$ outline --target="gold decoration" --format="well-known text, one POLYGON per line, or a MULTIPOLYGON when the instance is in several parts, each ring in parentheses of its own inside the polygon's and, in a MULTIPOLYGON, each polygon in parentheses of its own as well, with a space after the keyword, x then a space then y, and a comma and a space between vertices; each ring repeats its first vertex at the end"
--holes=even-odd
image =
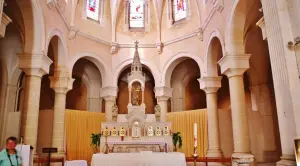
POLYGON ((117 132, 116 127, 113 127, 112 132, 111 130, 112 136, 117 136, 117 132))
POLYGON ((147 135, 149 136, 153 136, 154 135, 153 128, 152 126, 148 126, 147 135))
POLYGON ((122 136, 125 136, 126 132, 123 126, 121 126, 120 130, 120 134, 118 135, 122 136))
POLYGON ((155 134, 156 132, 156 136, 161 136, 162 132, 161 134, 161 129, 158 125, 156 128, 155 134))
POLYGON ((168 136, 169 134, 169 130, 168 126, 165 126, 163 132, 164 136, 168 136))

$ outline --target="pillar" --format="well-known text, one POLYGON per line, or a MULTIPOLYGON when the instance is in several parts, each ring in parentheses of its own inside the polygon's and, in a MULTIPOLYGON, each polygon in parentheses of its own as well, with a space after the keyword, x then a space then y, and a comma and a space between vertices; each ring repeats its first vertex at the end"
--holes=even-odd
MULTIPOLYGON (((218 90, 221 86, 221 81, 222 77, 204 77, 200 79, 199 78, 200 88, 205 91, 206 95, 207 105, 208 128, 208 144, 207 157, 223 157, 220 145, 220 137, 219 124, 218 113, 217 92, 218 90)), ((216 165, 217 163, 213 164, 216 165)))
POLYGON ((144 96, 145 88, 143 86, 142 91, 142 101, 141 105, 145 105, 144 102, 144 96))
POLYGON ((56 156, 65 157, 65 119, 66 99, 66 95, 68 91, 72 89, 72 87, 74 79, 68 77, 68 73, 67 72, 59 71, 55 71, 55 76, 49 78, 51 82, 50 87, 55 91, 54 112, 53 126, 52 143, 52 147, 57 148, 59 153, 55 154, 56 156))
POLYGON ((113 107, 115 103, 115 98, 117 97, 113 96, 106 96, 105 98, 104 96, 105 103, 105 107, 106 121, 110 121, 114 120, 112 118, 112 107, 113 107))
POLYGON ((165 96, 160 96, 158 97, 157 98, 157 103, 160 107, 161 108, 160 121, 162 122, 166 122, 166 117, 168 106, 168 101, 169 97, 165 96))
POLYGON ((130 86, 128 87, 129 91, 129 98, 128 105, 132 105, 131 94, 132 96, 132 87, 130 86))
POLYGON ((25 95, 24 100, 24 108, 23 112, 24 120, 24 124, 22 124, 24 127, 24 143, 32 146, 35 152, 37 141, 38 128, 39 108, 40 94, 41 86, 41 82, 42 76, 49 72, 49 67, 52 62, 48 57, 42 53, 40 54, 20 54, 18 58, 19 58, 19 62, 18 67, 24 71, 26 75, 25 95))
POLYGON ((230 94, 231 107, 232 119, 233 132, 234 146, 234 152, 232 156, 232 161, 240 166, 247 166, 251 164, 254 160, 254 156, 250 152, 250 144, 247 113, 244 87, 243 76, 244 72, 249 68, 249 61, 250 55, 239 55, 235 56, 227 55, 221 59, 218 63, 220 64, 221 68, 221 72, 227 76, 229 80, 230 94))
POLYGON ((299 100, 300 92, 299 74, 297 66, 297 61, 294 50, 290 50, 287 46, 289 41, 294 41, 291 24, 293 22, 289 16, 289 13, 291 9, 288 5, 288 1, 274 0, 261 0, 265 20, 268 45, 270 57, 276 102, 277 114, 279 125, 280 137, 282 154, 281 161, 277 162, 277 165, 283 166, 292 165, 296 165, 295 160, 293 139, 298 135, 300 135, 300 121, 296 118, 300 116, 299 110, 300 106, 299 100))

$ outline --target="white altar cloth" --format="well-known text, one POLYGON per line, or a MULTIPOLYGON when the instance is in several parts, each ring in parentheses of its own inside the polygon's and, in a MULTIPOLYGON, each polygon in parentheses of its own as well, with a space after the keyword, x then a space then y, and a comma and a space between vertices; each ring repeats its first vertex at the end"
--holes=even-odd
POLYGON ((182 153, 177 152, 169 153, 165 153, 161 152, 161 153, 142 152, 140 153, 121 153, 99 154, 94 154, 92 158, 91 166, 186 166, 185 155, 182 153))

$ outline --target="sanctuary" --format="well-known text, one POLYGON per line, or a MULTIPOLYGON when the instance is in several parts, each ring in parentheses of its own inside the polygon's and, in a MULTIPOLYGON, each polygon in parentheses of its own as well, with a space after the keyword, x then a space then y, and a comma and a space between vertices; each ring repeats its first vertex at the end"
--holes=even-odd
POLYGON ((164 152, 173 151, 173 147, 171 133, 171 122, 165 122, 160 119, 161 113, 161 109, 159 105, 156 105, 154 108, 155 114, 146 114, 145 110, 146 106, 144 100, 144 94, 146 78, 145 74, 143 72, 138 50, 138 43, 136 40, 135 45, 135 50, 132 64, 131 65, 131 72, 125 76, 128 84, 129 98, 127 109, 128 109, 127 114, 118 114, 118 107, 115 103, 112 108, 112 121, 102 122, 102 127, 101 132, 103 136, 101 139, 101 150, 105 145, 105 152, 121 153, 147 151, 160 152, 164 152))
POLYGON ((293 166, 300 165, 300 27, 300 0, 0 0, 0 150, 7 147, 6 139, 12 136, 20 139, 26 145, 18 146, 27 157, 23 164, 33 162, 38 165, 48 160, 46 150, 56 152, 50 156, 51 164, 57 164, 82 161, 92 166, 119 165, 126 166, 138 165, 171 166, 206 163, 211 166, 223 165, 242 166, 293 166))

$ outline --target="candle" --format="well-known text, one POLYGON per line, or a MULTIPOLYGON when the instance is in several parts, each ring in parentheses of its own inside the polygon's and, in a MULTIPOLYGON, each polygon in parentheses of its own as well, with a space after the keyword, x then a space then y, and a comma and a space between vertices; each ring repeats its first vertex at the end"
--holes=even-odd
POLYGON ((197 123, 194 123, 194 147, 197 147, 197 123))

